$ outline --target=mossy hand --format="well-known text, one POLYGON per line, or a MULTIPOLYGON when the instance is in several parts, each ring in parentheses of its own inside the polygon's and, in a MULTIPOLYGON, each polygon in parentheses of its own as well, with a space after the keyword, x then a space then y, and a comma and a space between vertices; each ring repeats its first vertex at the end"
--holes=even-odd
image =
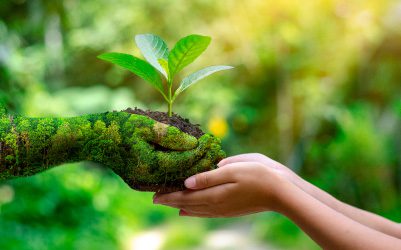
POLYGON ((165 192, 183 189, 183 180, 193 174, 212 169, 219 160, 224 157, 224 153, 221 149, 219 140, 211 135, 204 135, 198 139, 182 132, 178 128, 157 122, 148 117, 124 112, 112 112, 67 118, 29 118, 18 116, 8 116, 4 111, 0 113, 0 179, 8 179, 21 176, 29 176, 64 163, 84 161, 91 161, 99 163, 108 167, 121 177, 129 186, 137 190, 165 192))

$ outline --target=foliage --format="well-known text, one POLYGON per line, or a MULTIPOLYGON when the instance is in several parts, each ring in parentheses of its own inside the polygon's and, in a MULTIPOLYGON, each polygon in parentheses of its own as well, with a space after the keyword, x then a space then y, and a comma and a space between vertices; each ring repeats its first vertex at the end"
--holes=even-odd
POLYGON ((148 63, 134 56, 121 53, 106 53, 97 57, 113 63, 129 70, 149 83, 160 92, 168 104, 168 115, 172 117, 172 106, 177 96, 187 88, 198 81, 216 72, 233 68, 230 66, 210 66, 193 73, 182 80, 176 91, 172 90, 175 75, 185 67, 192 63, 209 45, 211 38, 199 35, 190 35, 180 39, 170 53, 166 44, 163 39, 156 35, 150 34, 135 35, 136 43, 148 63), (158 75, 157 71, 163 75, 168 89, 165 91, 161 80, 158 75))
POLYGON ((123 248, 129 239, 141 228, 159 224, 175 213, 171 209, 150 208, 146 206, 151 200, 151 194, 133 193, 130 188, 120 181, 119 177, 110 171, 93 166, 74 165, 70 164, 63 167, 51 170, 45 174, 16 180, 11 183, 3 183, 0 187, 1 203, 0 233, 2 237, 0 244, 0 249, 19 249, 23 250, 48 249, 110 249, 123 248), (124 200, 120 199, 121 195, 127 196, 124 200), (136 215, 131 217, 131 213, 136 215), (31 193, 35 195, 26 195, 31 193))
MULTIPOLYGON (((31 0, 27 1, 0 1, 0 98, 14 112, 38 116, 68 116, 124 109, 128 106, 139 106, 157 110, 163 110, 163 97, 146 84, 131 84, 142 82, 128 71, 99 62, 95 57, 105 51, 131 51, 131 35, 151 31, 171 41, 192 33, 209 34, 214 42, 195 62, 182 70, 195 71, 197 66, 227 62, 236 65, 236 70, 225 76, 216 75, 203 85, 193 85, 174 107, 176 112, 201 124, 203 129, 216 132, 222 139, 223 147, 229 155, 246 152, 263 153, 290 166, 302 176, 342 200, 396 220, 401 218, 401 83, 400 4, 395 0, 382 1, 370 0, 359 1, 325 0, 296 1, 292 0, 273 1, 269 0, 228 1, 198 0, 76 1, 31 0)), ((83 167, 64 166, 53 171, 24 180, 6 182, 13 195, 1 202, 0 220, 10 223, 0 223, 0 249, 12 249, 12 243, 32 245, 42 243, 37 249, 71 249, 69 243, 83 249, 102 249, 102 242, 106 249, 131 249, 125 244, 140 231, 178 219, 176 211, 152 205, 150 194, 132 192, 115 177, 83 167), (62 210, 43 209, 68 203, 68 211, 78 211, 74 214, 62 210), (66 223, 77 220, 72 215, 84 218, 81 223, 66 223), (39 228, 39 222, 44 222, 46 229, 39 228), (83 236, 87 244, 81 247, 83 236)), ((314 249, 310 241, 281 217, 263 215, 224 221, 224 227, 239 222, 258 229, 248 235, 257 235, 286 249, 291 245, 314 249)), ((204 224, 213 225, 202 237, 220 226, 223 220, 201 220, 204 224)), ((193 222, 184 219, 183 223, 190 228, 193 222)), ((164 227, 162 234, 169 234, 169 227, 164 227)), ((141 52, 135 48, 133 54, 141 52)))

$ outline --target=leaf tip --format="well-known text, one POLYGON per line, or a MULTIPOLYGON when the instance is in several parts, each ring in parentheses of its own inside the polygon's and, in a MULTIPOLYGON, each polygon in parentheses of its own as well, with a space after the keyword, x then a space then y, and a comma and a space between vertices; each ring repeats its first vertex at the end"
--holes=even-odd
POLYGON ((134 39, 137 43, 138 41, 139 40, 143 38, 147 35, 150 35, 148 34, 138 34, 134 36, 134 39))
POLYGON ((103 53, 99 55, 98 54, 97 58, 103 60, 106 58, 108 53, 103 53))
POLYGON ((211 43, 212 39, 210 36, 200 35, 195 35, 197 36, 203 40, 204 40, 204 41, 207 46, 211 43))

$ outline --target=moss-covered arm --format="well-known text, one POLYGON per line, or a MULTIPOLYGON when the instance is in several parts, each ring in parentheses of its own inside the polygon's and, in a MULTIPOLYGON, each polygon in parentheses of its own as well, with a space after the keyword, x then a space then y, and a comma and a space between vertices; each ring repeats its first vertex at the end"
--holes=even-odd
POLYGON ((217 161, 224 157, 224 153, 221 149, 219 140, 212 136, 207 134, 198 139, 182 132, 178 128, 157 122, 145 116, 130 114, 126 112, 111 112, 67 118, 31 118, 7 115, 5 111, 0 106, 0 180, 32 175, 64 163, 84 161, 91 161, 99 163, 108 167, 121 177, 130 187, 139 190, 165 192, 183 189, 183 180, 193 174, 214 168, 217 161))

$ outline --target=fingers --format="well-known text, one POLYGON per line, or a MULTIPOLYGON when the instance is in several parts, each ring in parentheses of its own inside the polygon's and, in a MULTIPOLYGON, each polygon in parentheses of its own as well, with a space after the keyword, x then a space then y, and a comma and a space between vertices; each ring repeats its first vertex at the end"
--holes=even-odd
POLYGON ((183 209, 180 209, 179 213, 177 214, 180 216, 196 217, 203 218, 212 218, 221 217, 219 216, 213 216, 212 214, 206 213, 195 212, 191 211, 187 211, 183 209))
POLYGON ((239 162, 258 162, 262 163, 266 165, 276 166, 280 164, 279 163, 262 154, 258 153, 249 153, 245 154, 242 154, 229 157, 226 158, 220 161, 217 165, 218 167, 222 167, 228 164, 239 162))
POLYGON ((215 169, 210 171, 197 174, 186 179, 184 183, 187 188, 190 189, 203 189, 223 184, 233 182, 233 177, 231 169, 225 168, 217 169, 215 169))
POLYGON ((199 213, 186 211, 182 209, 180 209, 179 214, 179 216, 197 217, 202 218, 212 218, 215 217, 209 214, 203 213, 199 213))
POLYGON ((152 128, 154 135, 150 138, 152 142, 160 145, 163 147, 168 149, 181 151, 194 149, 197 146, 198 142, 196 138, 190 135, 183 132, 176 127, 167 125, 156 121, 152 128))
POLYGON ((170 192, 173 190, 180 190, 184 189, 184 180, 190 176, 202 171, 207 171, 215 168, 218 161, 222 158, 223 154, 219 145, 215 145, 213 137, 210 136, 200 137, 198 146, 195 149, 183 151, 165 151, 153 146, 146 141, 142 140, 139 140, 133 144, 133 147, 137 153, 139 159, 138 164, 132 171, 136 174, 132 174, 137 182, 140 181, 148 185, 152 183, 157 185, 158 190, 165 192, 170 192), (151 146, 152 150, 148 150, 151 146))
POLYGON ((202 205, 206 204, 207 193, 203 192, 194 192, 186 190, 185 191, 181 191, 165 194, 155 194, 153 201, 154 204, 161 204, 171 206, 178 208, 183 205, 202 205))
POLYGON ((202 139, 199 139, 200 143, 199 144, 201 149, 199 150, 206 152, 204 156, 194 165, 196 166, 191 167, 191 171, 189 171, 187 177, 194 175, 201 172, 209 171, 213 169, 216 169, 216 165, 225 155, 224 151, 222 151, 220 145, 213 143, 211 144, 207 142, 203 143, 202 139))
POLYGON ((226 164, 227 167, 222 168, 218 168, 210 171, 200 173, 190 177, 186 179, 184 183, 186 188, 195 190, 208 188, 228 183, 233 183, 237 181, 238 172, 238 168, 242 168, 245 163, 251 163, 257 165, 261 163, 255 162, 243 162, 237 162, 226 164))
POLYGON ((153 202, 156 204, 160 204, 168 206, 182 210, 185 215, 201 217, 219 217, 225 215, 225 213, 221 211, 221 206, 227 202, 230 198, 230 194, 232 194, 234 190, 238 188, 237 184, 233 183, 229 183, 213 187, 207 189, 194 191, 188 190, 166 194, 155 194, 153 202))
POLYGON ((155 193, 153 200, 154 204, 161 204, 171 206, 178 208, 207 205, 208 206, 215 206, 221 203, 223 198, 231 191, 236 188, 236 184, 231 183, 213 187, 207 189, 194 191, 190 190, 187 190, 170 193, 164 194, 155 193))
MULTIPOLYGON (((184 170, 188 170, 192 169, 193 173, 187 173, 186 177, 192 175, 197 172, 208 167, 210 170, 213 163, 210 155, 209 155, 212 150, 210 149, 211 145, 211 138, 200 138, 198 146, 194 149, 185 151, 161 151, 155 150, 159 161, 158 162, 159 166, 166 168, 167 172, 170 170, 180 170, 181 174, 185 174, 184 170)), ((217 159, 212 159, 215 161, 217 159)))
POLYGON ((220 161, 217 165, 218 167, 222 167, 225 165, 237 162, 244 162, 253 161, 254 155, 256 154, 251 153, 249 154, 241 154, 233 156, 228 157, 220 161))
POLYGON ((173 151, 160 151, 156 150, 158 157, 159 161, 159 165, 164 167, 168 170, 169 169, 175 169, 180 171, 184 179, 199 172, 207 171, 215 168, 215 164, 224 156, 224 152, 221 149, 220 145, 215 143, 215 138, 208 135, 200 137, 198 146, 194 149, 190 150, 177 152, 173 151))
MULTIPOLYGON (((193 166, 198 163, 205 154, 206 153, 202 151, 197 148, 192 150, 184 151, 159 151, 155 150, 154 152, 156 156, 157 160, 157 164, 158 168, 163 169, 166 174, 173 173, 182 175, 186 174, 186 170, 190 168, 189 166, 193 166)), ((178 176, 176 177, 182 177, 178 176)))

